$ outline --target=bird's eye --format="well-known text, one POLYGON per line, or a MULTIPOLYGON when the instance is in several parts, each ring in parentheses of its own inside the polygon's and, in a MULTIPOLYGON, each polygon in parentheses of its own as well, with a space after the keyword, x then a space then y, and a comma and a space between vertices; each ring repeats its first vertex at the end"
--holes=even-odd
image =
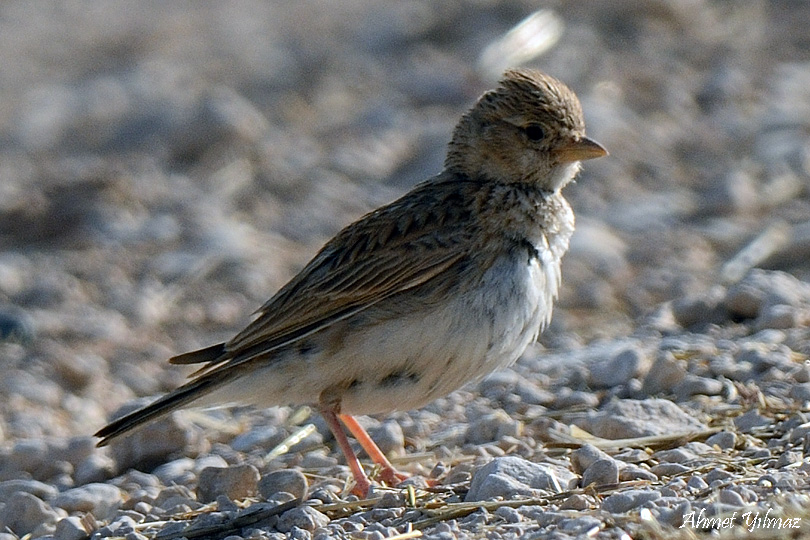
POLYGON ((537 141, 541 140, 545 137, 545 133, 543 128, 538 124, 528 124, 524 129, 524 131, 529 140, 533 141, 537 141))

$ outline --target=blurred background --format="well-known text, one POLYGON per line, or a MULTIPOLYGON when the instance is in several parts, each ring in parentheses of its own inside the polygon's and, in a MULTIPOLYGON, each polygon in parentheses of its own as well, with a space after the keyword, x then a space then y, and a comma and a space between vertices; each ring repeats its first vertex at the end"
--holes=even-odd
POLYGON ((582 98, 589 134, 609 149, 611 157, 587 163, 580 178, 566 190, 579 224, 564 269, 561 299, 543 345, 558 349, 633 332, 634 325, 666 302, 704 294, 717 284, 735 282, 750 265, 781 269, 807 280, 810 263, 810 3, 800 0, 603 0, 599 2, 457 0, 349 1, 85 1, 33 2, 7 0, 0 9, 0 440, 93 433, 122 402, 174 388, 188 372, 164 364, 170 355, 227 339, 341 227, 441 170, 447 141, 458 117, 512 65, 536 67, 566 82, 582 98))

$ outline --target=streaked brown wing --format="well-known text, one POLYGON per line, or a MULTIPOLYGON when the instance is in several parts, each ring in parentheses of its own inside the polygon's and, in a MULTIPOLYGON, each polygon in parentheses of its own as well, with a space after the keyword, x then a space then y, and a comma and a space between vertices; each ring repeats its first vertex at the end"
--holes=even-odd
POLYGON ((258 310, 259 317, 224 346, 226 354, 200 372, 229 368, 279 348, 354 315, 384 299, 422 284, 448 271, 468 253, 472 232, 468 214, 455 198, 456 210, 442 205, 444 190, 437 192, 435 186, 425 186, 421 197, 415 197, 413 192, 407 201, 399 200, 368 215, 342 231, 324 247, 304 269, 258 310))

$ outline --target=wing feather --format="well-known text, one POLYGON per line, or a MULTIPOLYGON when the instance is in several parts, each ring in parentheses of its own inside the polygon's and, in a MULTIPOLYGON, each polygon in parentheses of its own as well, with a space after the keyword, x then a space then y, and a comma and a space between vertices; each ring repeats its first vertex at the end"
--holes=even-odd
POLYGON ((395 294, 417 287, 446 272, 467 256, 473 233, 468 213, 441 206, 443 189, 435 190, 437 184, 426 184, 422 198, 414 198, 412 193, 407 206, 399 200, 368 215, 342 231, 323 248, 303 270, 257 311, 259 316, 240 333, 225 345, 225 354, 196 374, 229 368, 267 354, 352 316, 395 294))

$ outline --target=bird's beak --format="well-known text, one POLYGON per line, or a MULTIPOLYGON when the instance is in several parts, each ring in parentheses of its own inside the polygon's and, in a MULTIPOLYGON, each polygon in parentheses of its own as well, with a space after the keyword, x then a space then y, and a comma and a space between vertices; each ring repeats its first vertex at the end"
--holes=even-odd
POLYGON ((601 145, 595 141, 587 137, 580 137, 582 138, 572 139, 564 143, 553 152, 561 163, 566 163, 603 157, 608 155, 607 150, 601 145))

